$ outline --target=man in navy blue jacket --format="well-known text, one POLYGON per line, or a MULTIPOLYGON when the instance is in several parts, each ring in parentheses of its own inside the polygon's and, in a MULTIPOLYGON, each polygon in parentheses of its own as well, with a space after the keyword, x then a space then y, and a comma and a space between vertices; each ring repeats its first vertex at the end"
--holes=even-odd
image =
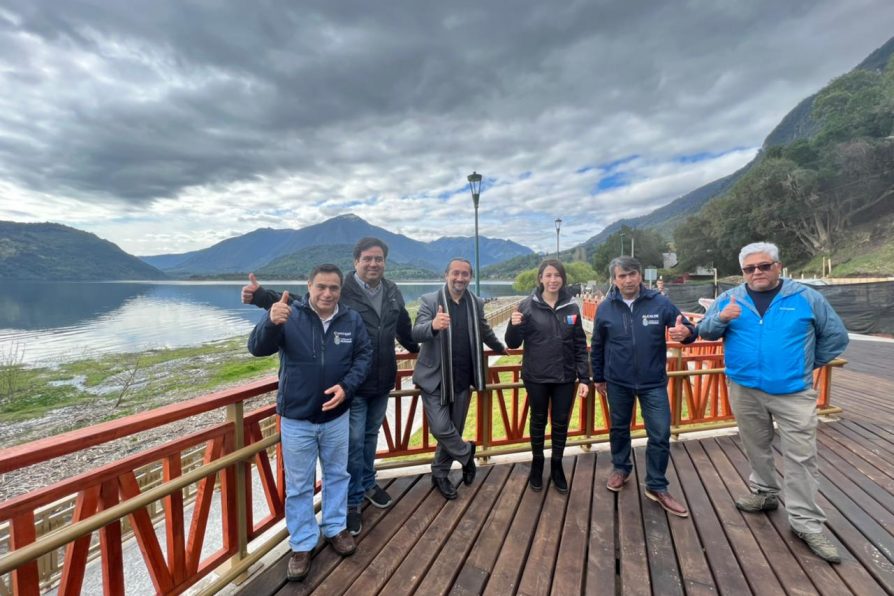
POLYGON ((318 265, 309 276, 307 297, 289 304, 288 292, 266 312, 250 335, 247 348, 254 356, 266 356, 279 352, 280 364, 277 412, 280 416, 283 458, 286 474, 286 521, 293 553, 288 565, 288 580, 302 580, 309 571, 312 551, 318 542, 320 530, 336 552, 345 557, 355 551, 354 538, 346 528, 348 483, 349 406, 353 395, 369 373, 372 351, 365 325, 357 312, 339 304, 343 276, 337 265, 318 265), (322 468, 323 495, 321 528, 317 526, 313 505, 314 479, 318 457, 322 468))
POLYGON ((688 510, 668 493, 666 474, 669 457, 670 424, 671 420, 667 389, 665 329, 669 328, 671 340, 690 343, 696 339, 695 328, 665 296, 642 285, 641 265, 636 258, 622 256, 612 260, 609 266, 613 287, 597 310, 591 345, 591 364, 596 390, 608 399, 611 419, 610 444, 614 468, 607 481, 607 488, 615 493, 622 489, 632 471, 630 430, 634 401, 638 396, 647 434, 645 492, 646 497, 656 502, 672 515, 688 517, 688 510))
MULTIPOLYGON (((412 325, 400 290, 396 283, 384 277, 387 263, 388 247, 380 238, 364 237, 357 241, 353 250, 355 272, 346 276, 342 289, 340 303, 358 312, 365 324, 373 350, 371 371, 365 382, 359 387, 351 404, 349 452, 349 471, 351 478, 349 487, 347 526, 352 535, 358 535, 362 528, 362 503, 365 497, 374 507, 383 508, 391 506, 392 498, 376 481, 375 462, 379 433, 386 415, 390 391, 394 389, 397 366, 395 354, 395 339, 411 353, 419 353, 419 346, 412 338, 412 325)), ((279 292, 261 287, 250 273, 250 283, 242 288, 242 302, 268 309, 282 298, 279 292)))

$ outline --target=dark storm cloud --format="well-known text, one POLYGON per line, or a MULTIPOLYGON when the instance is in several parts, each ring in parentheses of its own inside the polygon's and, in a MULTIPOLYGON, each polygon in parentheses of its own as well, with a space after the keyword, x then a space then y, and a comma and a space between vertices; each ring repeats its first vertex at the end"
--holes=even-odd
MULTIPOLYGON (((815 89, 799 90, 821 72, 838 73, 885 39, 861 40, 865 46, 818 66, 813 47, 841 46, 864 9, 893 13, 886 2, 855 2, 850 11, 838 15, 836 2, 793 1, 585 2, 564 3, 276 2, 84 2, 60 0, 8 3, 0 12, 0 177, 37 192, 98 200, 144 204, 158 198, 175 197, 186 188, 242 181, 279 173, 349 175, 359 163, 390 172, 410 164, 416 169, 451 170, 475 162, 510 169, 577 168, 641 152, 643 145, 666 157, 757 144, 768 130, 740 106, 762 82, 786 81, 799 95, 779 99, 778 112, 815 89), (839 35, 816 36, 827 20, 835 22, 839 35), (740 132, 731 144, 729 130, 740 132)), ((408 193, 426 193, 432 189, 415 186, 408 193)))

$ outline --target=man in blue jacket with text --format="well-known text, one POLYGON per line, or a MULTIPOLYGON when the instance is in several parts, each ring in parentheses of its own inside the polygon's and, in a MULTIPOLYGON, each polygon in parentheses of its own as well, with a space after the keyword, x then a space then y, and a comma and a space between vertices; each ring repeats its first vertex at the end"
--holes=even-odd
POLYGON ((357 312, 338 304, 344 276, 336 265, 317 265, 308 278, 308 296, 289 305, 288 291, 266 312, 250 335, 247 348, 255 357, 280 353, 279 388, 277 398, 277 412, 280 416, 283 459, 286 475, 286 520, 292 554, 288 564, 288 580, 301 580, 309 573, 312 552, 319 540, 320 529, 333 549, 344 557, 355 551, 354 538, 346 528, 348 484, 349 409, 352 396, 369 373, 372 351, 365 325, 357 312), (322 468, 322 523, 319 529, 314 515, 313 498, 317 458, 322 468))
MULTIPOLYGON (((379 436, 390 400, 389 393, 394 388, 397 369, 395 350, 395 339, 411 353, 419 353, 419 346, 412 338, 412 324, 401 292, 396 283, 384 277, 389 247, 380 238, 364 237, 357 241, 353 250, 355 272, 347 274, 342 287, 340 303, 359 313, 366 327, 372 348, 372 361, 370 373, 366 380, 357 390, 350 409, 349 471, 351 478, 349 487, 347 527, 355 537, 362 529, 362 503, 364 498, 377 508, 386 508, 392 504, 392 497, 376 483, 375 460, 379 436)), ((250 273, 250 283, 242 288, 242 302, 268 309, 281 299, 281 293, 260 286, 250 273)))
POLYGON ((608 399, 611 419, 610 440, 613 468, 605 486, 612 492, 621 491, 632 470, 630 429, 635 399, 639 400, 648 438, 646 452, 645 496, 656 502, 670 514, 681 517, 688 516, 687 508, 668 493, 666 473, 669 457, 670 428, 671 418, 667 389, 668 378, 666 371, 667 348, 665 334, 666 328, 673 341, 690 343, 696 339, 695 328, 663 294, 642 285, 641 263, 636 258, 623 256, 612 260, 609 266, 613 287, 597 310, 592 336, 591 363, 596 390, 608 399))
POLYGON ((749 480, 751 494, 736 500, 737 509, 748 512, 758 512, 777 509, 780 489, 776 477, 772 447, 775 421, 779 431, 784 462, 784 494, 790 527, 818 556, 831 563, 841 562, 838 550, 823 533, 824 514, 816 502, 818 468, 816 455, 817 395, 813 388, 813 371, 841 354, 848 344, 847 332, 841 320, 821 294, 792 280, 781 278, 782 267, 777 246, 769 243, 754 243, 743 247, 738 257, 746 282, 718 296, 699 326, 699 334, 706 339, 724 339, 724 356, 729 389, 729 399, 739 427, 740 438, 752 469, 749 480))

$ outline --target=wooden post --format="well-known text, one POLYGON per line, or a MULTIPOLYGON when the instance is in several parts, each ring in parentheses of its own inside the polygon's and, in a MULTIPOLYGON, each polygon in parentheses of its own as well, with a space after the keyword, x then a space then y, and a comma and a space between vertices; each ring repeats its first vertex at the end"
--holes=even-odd
MULTIPOLYGON (((595 431, 595 386, 590 386, 586 397, 583 404, 585 411, 584 431, 585 431, 585 439, 591 439, 595 431)), ((591 443, 586 443, 585 445, 581 445, 581 449, 585 451, 589 451, 591 447, 591 443)))
MULTIPOLYGON (((243 461, 235 464, 235 484, 234 491, 236 514, 236 526, 237 552, 230 561, 230 565, 236 565, 248 556, 247 544, 248 540, 247 492, 246 487, 248 479, 247 468, 249 462, 243 461)), ((237 451, 245 446, 244 402, 240 401, 227 406, 227 420, 233 424, 233 451, 237 451)), ((247 574, 242 574, 235 581, 238 585, 247 579, 247 574)))
MULTIPOLYGON (((674 376, 672 383, 672 393, 671 398, 673 407, 672 414, 671 428, 677 431, 671 433, 674 439, 679 439, 679 429, 682 418, 682 409, 683 393, 682 388, 683 380, 683 376, 674 376)), ((673 357, 676 361, 675 370, 682 371, 684 365, 683 361, 682 348, 673 348, 672 353, 673 357)))
MULTIPOLYGON (((19 567, 12 572, 12 586, 14 594, 23 596, 40 594, 38 566, 36 561, 31 561, 19 567)), ((10 535, 11 547, 14 550, 35 542, 36 538, 33 512, 28 512, 16 516, 11 521, 10 535)))
MULTIPOLYGON (((478 411, 478 417, 481 441, 481 451, 488 452, 491 446, 492 440, 492 392, 487 381, 489 378, 489 358, 484 357, 484 366, 483 377, 486 383, 484 390, 479 392, 478 411)), ((490 457, 486 456, 482 456, 478 459, 483 463, 487 463, 490 457)))

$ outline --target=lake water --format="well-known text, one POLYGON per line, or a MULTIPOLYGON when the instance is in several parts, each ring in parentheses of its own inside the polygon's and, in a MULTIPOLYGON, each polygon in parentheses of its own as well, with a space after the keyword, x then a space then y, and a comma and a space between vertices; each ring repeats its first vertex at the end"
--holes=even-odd
MULTIPOLYGON (((0 365, 20 358, 27 364, 51 364, 109 353, 132 352, 150 349, 191 346, 236 336, 246 336, 262 315, 258 308, 240 303, 240 289, 244 282, 6 282, 0 284, 0 365)), ((399 284, 405 299, 410 302, 440 286, 440 282, 399 284)), ((481 295, 486 298, 516 294, 508 282, 481 283, 481 295)), ((267 287, 302 295, 307 292, 305 282, 271 282, 267 287)))

